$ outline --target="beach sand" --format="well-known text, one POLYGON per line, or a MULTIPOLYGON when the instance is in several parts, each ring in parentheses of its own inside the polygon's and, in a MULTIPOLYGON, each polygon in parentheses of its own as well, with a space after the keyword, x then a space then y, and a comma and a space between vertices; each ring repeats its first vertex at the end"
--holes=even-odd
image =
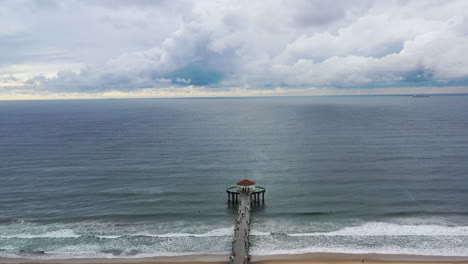
MULTIPOLYGON (((258 264, 364 264, 397 264, 431 264, 468 263, 468 257, 464 256, 457 257, 455 256, 427 256, 405 255, 362 254, 317 253, 311 253, 307 254, 299 254, 256 256, 252 256, 252 262, 258 264)), ((228 263, 228 256, 220 255, 193 255, 189 256, 177 256, 163 257, 141 258, 118 258, 96 259, 67 259, 57 260, 19 259, 14 259, 0 258, 0 263, 8 263, 15 264, 19 263, 38 264, 55 264, 59 263, 70 264, 147 264, 224 264, 228 263)))

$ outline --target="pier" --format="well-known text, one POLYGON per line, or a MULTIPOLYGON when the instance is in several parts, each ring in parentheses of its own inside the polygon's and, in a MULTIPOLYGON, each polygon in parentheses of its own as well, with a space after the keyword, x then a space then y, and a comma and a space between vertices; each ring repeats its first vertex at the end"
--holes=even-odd
POLYGON ((236 186, 227 188, 228 200, 231 203, 237 203, 238 207, 238 215, 235 221, 234 230, 234 234, 232 244, 232 250, 229 259, 229 264, 245 264, 250 263, 250 259, 249 248, 250 244, 249 240, 250 232, 250 225, 251 221, 250 217, 251 207, 252 203, 260 203, 260 197, 263 204, 264 202, 265 187, 255 186, 255 182, 245 179, 245 180, 238 182, 236 186))
MULTIPOLYGON (((264 187, 260 186, 254 186, 254 189, 249 190, 250 200, 251 200, 255 203, 260 203, 260 202, 264 203, 266 190, 264 187)), ((228 195, 228 201, 235 204, 239 202, 240 200, 240 196, 239 187, 237 186, 230 186, 232 187, 228 187, 226 191, 228 195)))

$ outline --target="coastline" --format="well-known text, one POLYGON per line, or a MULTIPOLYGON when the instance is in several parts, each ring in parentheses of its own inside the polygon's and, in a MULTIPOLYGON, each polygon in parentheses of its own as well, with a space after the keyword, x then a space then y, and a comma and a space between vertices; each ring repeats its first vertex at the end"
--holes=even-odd
MULTIPOLYGON (((417 263, 421 264, 462 263, 468 263, 468 256, 438 256, 416 255, 382 254, 359 254, 337 253, 306 253, 304 254, 289 254, 267 255, 260 255, 252 256, 252 262, 262 264, 318 264, 322 263, 327 264, 335 264, 339 263, 346 264, 360 264, 364 263, 371 264, 394 263, 406 263, 410 264, 417 263)), ((143 258, 82 258, 60 259, 45 259, 23 258, 0 258, 0 263, 19 264, 55 264, 59 263, 74 264, 149 264, 185 264, 189 263, 194 264, 216 264, 227 263, 228 255, 185 255, 183 256, 163 256, 143 258)))

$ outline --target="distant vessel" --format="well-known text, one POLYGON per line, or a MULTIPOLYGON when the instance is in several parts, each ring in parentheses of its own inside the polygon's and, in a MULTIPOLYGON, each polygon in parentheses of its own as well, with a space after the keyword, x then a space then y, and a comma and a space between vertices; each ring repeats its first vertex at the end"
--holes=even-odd
POLYGON ((430 95, 412 95, 412 97, 430 97, 430 95))

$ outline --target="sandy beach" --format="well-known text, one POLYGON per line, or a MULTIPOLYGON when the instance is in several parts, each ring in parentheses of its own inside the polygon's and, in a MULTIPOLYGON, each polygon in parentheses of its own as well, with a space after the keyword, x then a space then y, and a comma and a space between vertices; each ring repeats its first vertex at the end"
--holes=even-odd
MULTIPOLYGON (((410 255, 395 255, 373 254, 352 254, 330 253, 309 253, 307 254, 297 254, 257 256, 252 256, 252 262, 260 264, 350 264, 380 264, 384 263, 417 264, 468 263, 468 257, 464 256, 432 256, 410 255)), ((97 259, 86 258, 47 260, 41 260, 28 258, 18 259, 0 258, 0 263, 23 264, 55 264, 59 263, 70 264, 143 264, 200 264, 204 263, 209 264, 216 264, 227 263, 227 256, 221 255, 189 255, 187 256, 174 256, 162 257, 140 258, 119 258, 97 259)))

